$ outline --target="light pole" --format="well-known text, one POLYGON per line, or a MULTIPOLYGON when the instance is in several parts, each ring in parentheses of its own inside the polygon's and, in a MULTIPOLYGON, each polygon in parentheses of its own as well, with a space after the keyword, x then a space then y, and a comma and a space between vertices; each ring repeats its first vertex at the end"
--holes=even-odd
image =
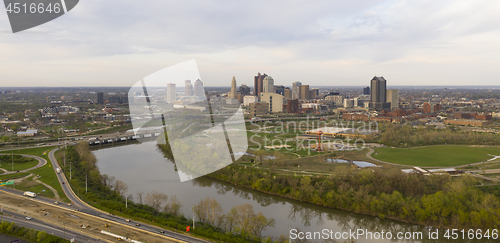
POLYGON ((193 231, 195 228, 195 215, 194 208, 195 210, 195 205, 192 206, 193 220, 193 231))

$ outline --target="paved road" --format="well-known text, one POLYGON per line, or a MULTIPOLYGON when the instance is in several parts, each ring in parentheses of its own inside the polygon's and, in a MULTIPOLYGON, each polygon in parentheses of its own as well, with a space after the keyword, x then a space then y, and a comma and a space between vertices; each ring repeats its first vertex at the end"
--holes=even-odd
POLYGON ((35 218, 29 220, 25 219, 26 215, 3 209, 2 210, 4 214, 2 218, 4 221, 11 222, 15 222, 15 224, 24 227, 34 229, 40 231, 45 231, 46 233, 54 235, 62 238, 71 239, 75 239, 76 242, 87 243, 101 242, 99 239, 86 235, 81 234, 59 226, 50 224, 44 221, 39 220, 35 218))
MULTIPOLYGON (((20 172, 28 172, 28 171, 36 169, 41 167, 45 165, 47 162, 46 160, 40 157, 31 155, 21 155, 24 157, 34 158, 34 159, 38 160, 39 163, 35 166, 24 170, 16 171, 8 171, 1 174, 3 175, 12 174, 20 172)), ((0 154, 1 155, 6 155, 4 154, 0 154)))
MULTIPOLYGON (((136 226, 136 222, 126 222, 125 219, 108 213, 95 208, 87 204, 77 197, 69 186, 67 181, 62 172, 61 174, 56 174, 64 192, 66 195, 73 203, 71 206, 65 206, 75 209, 76 207, 79 211, 105 219, 112 221, 119 224, 140 230, 146 231, 154 234, 163 235, 181 242, 209 242, 204 240, 203 240, 184 235, 179 233, 170 231, 154 226, 143 224, 141 221, 139 227, 136 226), (160 233, 160 231, 164 231, 165 233, 160 233)), ((55 152, 59 149, 55 149, 49 152, 49 158, 53 165, 55 171, 59 166, 55 157, 55 152)))

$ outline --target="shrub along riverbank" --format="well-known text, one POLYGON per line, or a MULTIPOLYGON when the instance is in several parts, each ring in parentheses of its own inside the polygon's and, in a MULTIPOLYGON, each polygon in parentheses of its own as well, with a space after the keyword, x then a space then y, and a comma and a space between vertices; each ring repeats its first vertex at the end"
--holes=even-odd
POLYGON ((390 170, 378 168, 372 169, 365 169, 357 173, 351 168, 338 167, 334 175, 326 176, 290 176, 273 174, 266 170, 236 165, 231 165, 207 176, 239 186, 294 199, 300 201, 343 210, 413 223, 441 227, 494 229, 500 227, 500 197, 480 190, 472 186, 478 184, 475 178, 469 175, 454 177, 447 175, 436 175, 426 176, 415 174, 406 174, 396 169, 390 170))

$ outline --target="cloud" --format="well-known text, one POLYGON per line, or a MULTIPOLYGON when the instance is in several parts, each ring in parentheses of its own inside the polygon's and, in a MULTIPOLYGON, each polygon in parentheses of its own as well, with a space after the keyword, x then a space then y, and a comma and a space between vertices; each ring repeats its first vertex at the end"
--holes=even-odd
POLYGON ((497 72, 488 68, 498 64, 498 44, 500 19, 496 17, 500 7, 498 1, 381 1, 356 0, 351 1, 155 1, 110 0, 106 1, 83 0, 69 13, 49 23, 18 34, 5 34, 9 28, 6 16, 0 17, 0 34, 1 74, 24 85, 40 84, 39 79, 47 85, 67 85, 68 76, 72 77, 74 86, 119 85, 129 78, 132 82, 152 71, 193 58, 198 59, 202 76, 219 85, 228 85, 233 74, 251 86, 253 76, 259 71, 272 74, 277 83, 288 85, 296 79, 314 85, 344 85, 343 79, 359 85, 366 84, 373 74, 398 77, 394 82, 399 85, 421 83, 421 79, 430 80, 427 84, 433 84, 437 81, 450 84, 465 84, 480 71, 484 84, 492 84, 497 72), (453 78, 445 78, 456 68, 453 78), (35 72, 22 72, 31 69, 35 72))

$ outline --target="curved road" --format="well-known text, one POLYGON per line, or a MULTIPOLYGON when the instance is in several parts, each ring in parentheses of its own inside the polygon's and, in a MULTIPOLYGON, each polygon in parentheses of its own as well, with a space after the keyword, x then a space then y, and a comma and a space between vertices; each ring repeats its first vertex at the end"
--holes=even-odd
MULTIPOLYGON (((181 242, 209 242, 207 241, 195 238, 175 232, 163 229, 158 227, 145 224, 141 222, 139 227, 136 226, 136 222, 126 222, 125 219, 100 210, 93 207, 89 205, 76 196, 69 185, 67 180, 63 173, 58 174, 56 173, 58 179, 64 192, 68 198, 72 201, 73 205, 67 207, 77 207, 79 211, 103 219, 111 221, 114 223, 119 224, 125 227, 131 228, 145 232, 153 234, 161 235, 174 241, 181 242), (160 231, 164 231, 165 233, 160 233, 160 231)), ((55 157, 55 152, 60 148, 57 148, 49 152, 49 159, 51 160, 54 170, 60 168, 55 157)))
MULTIPOLYGON (((3 175, 12 174, 20 172, 28 172, 28 171, 36 169, 41 167, 48 163, 47 162, 45 159, 44 159, 40 157, 31 155, 24 155, 20 154, 24 157, 25 157, 33 158, 39 161, 39 163, 35 166, 24 170, 16 171, 8 171, 1 174, 3 175)), ((7 155, 5 154, 0 154, 1 155, 7 155)))

